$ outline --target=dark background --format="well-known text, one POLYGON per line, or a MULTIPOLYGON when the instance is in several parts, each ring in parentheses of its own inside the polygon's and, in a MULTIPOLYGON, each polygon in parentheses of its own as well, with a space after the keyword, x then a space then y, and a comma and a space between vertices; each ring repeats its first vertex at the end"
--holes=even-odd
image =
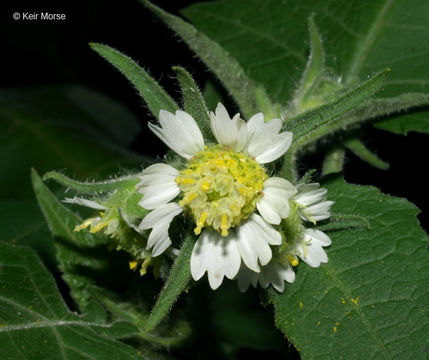
MULTIPOLYGON (((161 157, 166 147, 146 129, 146 123, 151 117, 143 102, 134 89, 123 76, 89 47, 88 42, 105 43, 123 52, 139 62, 176 100, 180 102, 180 93, 171 69, 171 65, 182 65, 192 74, 201 88, 210 76, 206 68, 178 38, 136 0, 110 2, 97 0, 82 2, 32 2, 14 1, 12 5, 4 2, 0 7, 0 42, 1 46, 0 67, 1 87, 17 87, 64 83, 77 83, 106 94, 124 104, 135 113, 144 125, 144 130, 133 143, 133 150, 161 157), (44 11, 66 14, 66 21, 15 21, 12 16, 15 11, 39 12, 44 11)), ((424 212, 418 217, 428 231, 429 209, 426 202, 427 190, 427 135, 411 133, 407 136, 396 135, 366 126, 368 137, 365 141, 380 157, 392 165, 388 171, 378 170, 361 161, 349 152, 346 157, 345 176, 347 181, 359 184, 373 184, 387 194, 408 198, 424 212)), ((178 10, 196 1, 164 1, 154 2, 171 13, 178 14, 178 10)), ((245 350, 241 355, 246 356, 245 350)))
MULTIPOLYGON (((1 5, 0 42, 1 46, 0 75, 2 87, 52 84, 68 82, 78 83, 106 94, 126 105, 145 123, 150 115, 134 89, 119 72, 89 48, 88 42, 101 42, 118 49, 138 61, 175 99, 180 100, 179 88, 173 78, 172 65, 181 65, 188 69, 202 88, 210 75, 205 67, 178 38, 136 0, 113 2, 94 0, 90 1, 41 1, 33 2, 15 1, 1 5), (12 16, 15 11, 48 11, 66 14, 66 21, 15 21, 12 16)), ((392 166, 388 171, 378 170, 361 161, 352 154, 347 152, 345 171, 345 177, 349 182, 361 184, 373 184, 388 194, 405 197, 416 204, 422 211, 428 209, 425 201, 427 180, 426 175, 427 136, 413 132, 406 136, 399 136, 367 126, 368 136, 367 145, 392 166)), ((133 147, 135 151, 161 155, 165 148, 147 130, 134 141, 133 147)), ((155 2, 168 11, 178 14, 178 10, 194 2, 189 0, 163 0, 155 2)), ((428 218, 427 214, 422 214, 418 217, 427 231, 428 218)))

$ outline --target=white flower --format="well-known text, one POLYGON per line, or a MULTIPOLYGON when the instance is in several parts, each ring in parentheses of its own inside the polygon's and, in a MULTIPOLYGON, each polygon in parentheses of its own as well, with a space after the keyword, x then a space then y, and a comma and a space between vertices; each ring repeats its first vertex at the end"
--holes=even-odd
POLYGON ((331 240, 326 234, 319 230, 311 229, 304 229, 303 240, 296 246, 295 253, 305 262, 312 267, 319 267, 321 263, 328 263, 328 257, 323 247, 331 245, 331 240))
POLYGON ((264 289, 271 285, 278 291, 283 292, 284 290, 284 282, 294 283, 295 277, 295 273, 292 267, 288 261, 281 262, 276 258, 274 257, 267 265, 262 268, 260 273, 255 272, 243 265, 241 267, 237 276, 238 285, 240 292, 245 292, 251 283, 255 289, 258 283, 264 289))
POLYGON ((289 200, 297 191, 291 183, 284 179, 276 177, 269 178, 261 164, 276 160, 286 152, 292 142, 292 132, 280 132, 283 122, 278 118, 265 123, 263 114, 255 114, 247 123, 237 114, 231 119, 223 105, 218 103, 215 113, 210 113, 210 126, 218 144, 205 144, 201 131, 192 116, 180 110, 174 114, 161 110, 159 116, 160 127, 150 124, 150 129, 174 151, 189 161, 185 168, 179 171, 168 164, 155 164, 144 170, 137 188, 144 195, 139 205, 148 210, 152 210, 138 227, 143 230, 152 229, 148 241, 148 249, 152 247, 157 256, 162 253, 171 243, 168 233, 169 226, 174 217, 184 210, 192 216, 195 222, 195 234, 200 235, 194 247, 191 258, 191 273, 194 279, 198 280, 207 272, 210 285, 215 290, 222 282, 224 277, 232 279, 237 275, 242 260, 246 266, 256 272, 261 271, 260 267, 268 264, 272 256, 271 245, 281 245, 281 234, 272 225, 277 225, 290 213, 289 200), (175 200, 180 193, 180 201, 175 200))
MULTIPOLYGON (((326 200, 326 196, 327 190, 319 187, 321 186, 317 183, 297 185, 298 192, 291 198, 299 205, 292 208, 297 216, 291 215, 292 220, 287 219, 283 221, 281 226, 292 227, 299 231, 289 231, 289 233, 297 233, 296 238, 292 239, 287 239, 284 247, 279 249, 268 264, 261 268, 260 272, 256 271, 250 267, 242 265, 237 276, 239 290, 243 292, 247 290, 250 284, 255 288, 259 282, 260 287, 266 288, 270 285, 280 292, 284 292, 284 282, 293 282, 295 278, 293 267, 299 265, 298 257, 300 258, 311 267, 319 267, 321 263, 328 263, 328 257, 323 247, 331 245, 331 240, 326 234, 319 230, 304 227, 301 220, 314 223, 317 221, 326 219, 330 217, 330 208, 334 202, 326 200)), ((258 203, 258 210, 262 213, 258 203)))
MULTIPOLYGON (((299 205, 299 215, 303 220, 314 224, 318 221, 327 219, 331 215, 330 210, 334 202, 326 200, 327 189, 321 188, 319 183, 310 183, 297 186, 298 192, 291 198, 299 205)), ((313 229, 305 229, 301 240, 294 243, 294 249, 291 253, 298 256, 309 265, 313 267, 319 267, 321 263, 327 263, 328 259, 327 255, 323 248, 331 244, 331 240, 326 234, 319 230, 313 229)))
POLYGON ((107 207, 95 201, 82 198, 74 196, 73 198, 68 198, 66 197, 62 202, 67 203, 79 205, 99 210, 105 210, 108 208, 107 207))
POLYGON ((317 221, 324 220, 330 217, 330 209, 334 201, 326 201, 326 196, 327 190, 323 188, 322 189, 318 183, 311 183, 309 184, 297 185, 298 192, 294 195, 293 200, 300 206, 300 210, 299 214, 303 220, 311 222, 315 224, 317 221))
POLYGON ((139 229, 144 230, 152 228, 152 230, 149 236, 146 248, 148 250, 152 248, 152 256, 155 257, 161 254, 172 244, 168 234, 169 225, 175 216, 182 212, 182 208, 175 203, 169 203, 167 204, 163 204, 152 211, 144 218, 139 226, 139 229))
POLYGON ((323 247, 329 246, 331 242, 330 238, 322 231, 311 229, 304 229, 302 237, 298 239, 286 253, 275 255, 267 265, 262 267, 260 272, 256 272, 246 266, 242 265, 236 277, 238 282, 238 287, 241 292, 245 292, 251 283, 255 289, 258 283, 264 289, 271 285, 279 292, 284 292, 284 282, 294 283, 295 277, 295 273, 293 269, 298 263, 296 256, 300 257, 303 261, 312 267, 319 267, 321 263, 328 263, 328 257, 323 247))

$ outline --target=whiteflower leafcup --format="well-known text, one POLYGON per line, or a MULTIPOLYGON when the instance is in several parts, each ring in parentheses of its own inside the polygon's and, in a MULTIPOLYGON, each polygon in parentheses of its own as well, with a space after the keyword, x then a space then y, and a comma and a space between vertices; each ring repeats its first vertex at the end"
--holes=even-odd
POLYGON ((326 234, 319 230, 312 228, 307 228, 305 223, 313 223, 315 226, 317 221, 325 220, 330 217, 330 209, 334 202, 326 200, 327 190, 323 188, 317 183, 296 185, 298 192, 289 200, 291 204, 290 216, 282 221, 280 228, 283 235, 283 241, 281 245, 275 249, 273 257, 269 264, 263 267, 260 272, 255 272, 244 266, 241 267, 237 277, 239 290, 242 292, 246 291, 251 284, 254 288, 259 284, 264 289, 271 285, 279 292, 284 292, 285 282, 293 283, 295 279, 295 274, 293 267, 297 266, 299 262, 298 257, 311 267, 318 267, 323 263, 328 263, 328 257, 324 249, 331 244, 331 240, 326 234))
POLYGON ((160 127, 149 123, 150 129, 171 149, 187 160, 186 166, 179 170, 167 164, 160 163, 150 166, 144 170, 137 188, 143 195, 140 205, 150 211, 138 227, 142 230, 151 230, 146 249, 152 249, 153 257, 161 254, 172 244, 168 232, 173 218, 184 211, 189 214, 195 224, 194 233, 199 236, 192 253, 190 264, 192 277, 198 281, 207 271, 209 283, 212 289, 218 288, 225 277, 232 279, 236 277, 242 265, 256 273, 272 259, 272 246, 282 245, 282 236, 277 228, 290 212, 289 200, 297 193, 297 189, 288 181, 279 177, 269 177, 264 166, 285 154, 292 142, 292 132, 281 132, 282 120, 275 119, 265 122, 262 112, 252 116, 247 123, 237 114, 231 119, 223 105, 219 103, 214 114, 210 113, 210 126, 217 143, 207 143, 194 119, 188 113, 179 110, 175 114, 161 110, 159 116, 160 127))
MULTIPOLYGON (((161 127, 151 124, 150 129, 178 154, 187 160, 180 170, 161 162, 146 168, 140 176, 140 181, 134 189, 143 195, 139 205, 148 212, 138 226, 132 227, 146 238, 135 260, 130 262, 131 270, 141 265, 140 273, 145 273, 148 266, 168 250, 171 254, 174 249, 169 236, 169 227, 175 217, 184 212, 194 223, 194 232, 198 237, 191 256, 190 266, 193 279, 198 280, 207 272, 210 286, 214 289, 220 286, 225 276, 230 279, 237 279, 240 291, 246 291, 250 285, 266 288, 272 285, 278 292, 284 292, 285 283, 295 281, 294 267, 298 265, 300 259, 313 268, 329 261, 324 247, 331 245, 330 237, 315 228, 318 222, 329 218, 333 202, 326 199, 327 190, 314 183, 293 185, 281 177, 269 177, 263 165, 283 156, 292 142, 292 133, 281 131, 282 123, 279 118, 265 122, 263 114, 255 114, 247 123, 237 114, 231 119, 222 104, 218 104, 216 112, 210 114, 210 124, 216 143, 207 143, 194 119, 188 113, 179 110, 174 114, 161 110, 159 118, 161 127)), ((87 219, 74 230, 78 231, 88 228, 93 233, 101 231, 117 239, 121 245, 128 233, 121 224, 121 197, 114 192, 104 199, 67 198, 63 201, 100 210, 97 216, 87 219)))

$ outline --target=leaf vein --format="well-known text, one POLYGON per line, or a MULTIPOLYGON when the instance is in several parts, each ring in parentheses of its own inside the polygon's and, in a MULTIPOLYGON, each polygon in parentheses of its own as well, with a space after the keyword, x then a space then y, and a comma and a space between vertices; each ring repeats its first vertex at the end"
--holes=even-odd
POLYGON ((346 299, 355 310, 359 316, 366 327, 369 333, 372 337, 376 343, 383 354, 384 358, 389 359, 393 359, 393 357, 387 349, 379 336, 369 320, 357 302, 352 302, 351 299, 353 298, 352 295, 346 288, 340 279, 334 274, 334 270, 329 267, 331 266, 325 265, 326 270, 327 268, 326 274, 330 277, 332 281, 340 291, 344 294, 346 299))

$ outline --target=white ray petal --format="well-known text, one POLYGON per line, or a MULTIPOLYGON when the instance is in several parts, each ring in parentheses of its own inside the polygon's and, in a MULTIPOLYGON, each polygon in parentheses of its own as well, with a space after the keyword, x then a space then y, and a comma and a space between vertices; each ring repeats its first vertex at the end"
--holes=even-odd
POLYGON ((299 252, 298 256, 305 262, 309 265, 313 267, 319 267, 321 263, 328 263, 328 257, 323 247, 331 245, 331 239, 324 233, 318 230, 310 229, 306 229, 304 232, 304 243, 306 244, 299 248, 299 252))
POLYGON ((239 291, 243 293, 246 292, 250 285, 251 285, 256 288, 259 278, 260 274, 249 269, 246 265, 242 263, 239 271, 236 277, 239 290, 239 291))
POLYGON ((262 164, 271 162, 277 159, 285 153, 289 148, 292 142, 293 134, 290 132, 286 132, 278 133, 281 129, 282 125, 281 119, 273 119, 267 122, 264 121, 264 117, 262 113, 258 113, 250 118, 247 124, 248 132, 248 137, 246 149, 249 154, 253 155, 258 162, 262 164))
POLYGON ((190 265, 192 277, 196 280, 200 279, 207 270, 209 284, 212 289, 218 288, 221 284, 225 276, 230 279, 234 278, 237 274, 239 270, 241 261, 237 246, 237 241, 231 233, 228 237, 224 237, 212 230, 205 230, 201 235, 197 241, 192 252, 190 265))
POLYGON ((331 206, 335 203, 332 201, 327 201, 326 196, 327 190, 323 188, 322 189, 318 183, 309 183, 311 184, 299 185, 297 186, 298 190, 298 193, 294 195, 293 200, 297 202, 301 206, 300 211, 300 215, 303 220, 310 222, 314 222, 326 219, 330 217, 330 212, 331 206))
POLYGON ((289 200, 297 191, 295 187, 288 181, 279 177, 271 177, 264 182, 263 195, 258 202, 257 205, 258 210, 265 220, 269 223, 279 225, 282 218, 288 217, 290 209, 289 204, 289 200))
POLYGON ((260 216, 256 214, 252 214, 249 218, 249 220, 251 220, 254 225, 258 227, 258 231, 262 239, 271 245, 280 245, 282 242, 281 234, 276 230, 260 216))
POLYGON ((95 201, 82 198, 76 196, 72 198, 66 198, 61 202, 75 204, 91 208, 99 210, 105 210, 108 208, 95 201))
POLYGON ((139 226, 140 229, 145 230, 152 228, 158 224, 166 221, 171 222, 174 217, 184 210, 176 203, 168 203, 157 208, 153 210, 144 218, 139 226))
POLYGON ((236 114, 231 120, 224 106, 220 103, 218 103, 215 114, 210 111, 210 126, 215 137, 219 144, 230 147, 237 152, 243 150, 247 141, 247 129, 245 121, 241 119, 239 114, 236 114))
POLYGON ((171 242, 168 232, 172 219, 184 210, 176 203, 170 203, 161 206, 150 212, 142 221, 138 228, 141 230, 147 230, 153 228, 148 238, 146 249, 149 250, 152 248, 152 256, 158 256, 170 246, 171 242))
POLYGON ((281 242, 281 234, 275 230, 258 215, 254 214, 249 217, 249 219, 237 229, 238 243, 238 248, 244 263, 245 263, 248 268, 256 272, 260 271, 258 260, 261 265, 266 265, 271 259, 272 253, 269 244, 275 244, 279 245, 281 242))
POLYGON ((259 281, 261 287, 266 288, 270 285, 274 287, 277 291, 282 292, 284 291, 285 281, 293 283, 295 279, 295 273, 292 267, 288 264, 284 264, 274 259, 268 264, 263 268, 260 276, 259 281))
POLYGON ((150 123, 149 124, 149 128, 168 146, 178 154, 187 159, 189 159, 198 152, 204 150, 204 140, 201 132, 193 117, 184 111, 178 110, 175 115, 165 110, 161 110, 159 114, 159 121, 162 127, 158 127, 150 123))
POLYGON ((179 173, 179 171, 167 164, 158 163, 150 166, 144 170, 140 176, 141 180, 139 184, 136 186, 139 192, 143 194, 143 198, 139 203, 139 205, 146 209, 151 210, 167 203, 176 197, 180 192, 180 190, 175 181, 175 180, 179 173))

